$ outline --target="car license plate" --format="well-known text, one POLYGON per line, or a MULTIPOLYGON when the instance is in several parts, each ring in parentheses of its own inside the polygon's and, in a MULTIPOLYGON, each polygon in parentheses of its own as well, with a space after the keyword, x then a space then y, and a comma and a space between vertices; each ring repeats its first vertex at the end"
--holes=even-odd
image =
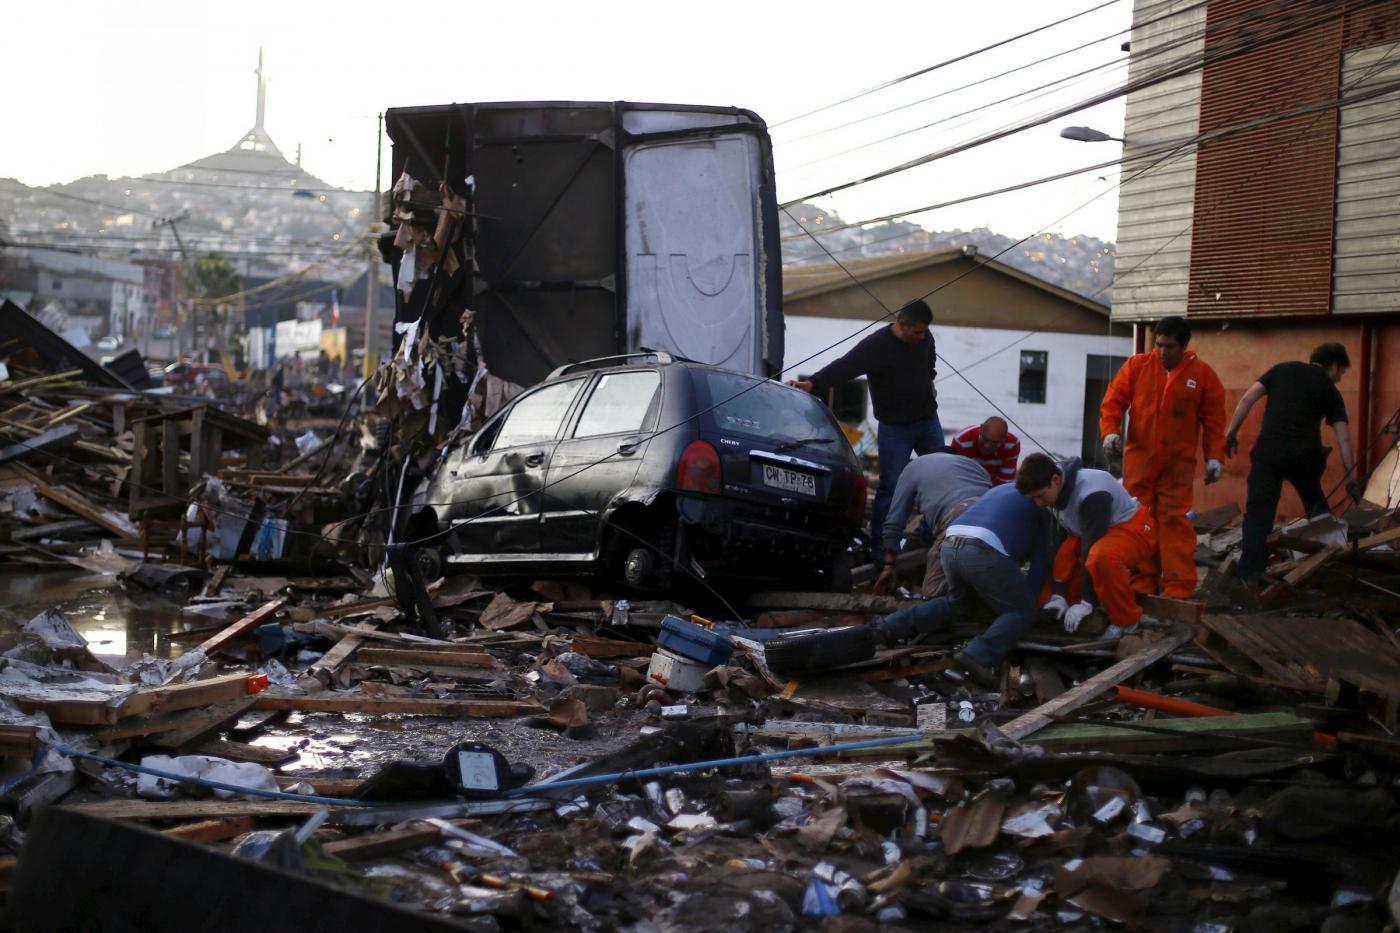
POLYGON ((766 486, 785 491, 798 493, 811 496, 816 496, 816 478, 811 475, 773 465, 763 464, 763 481, 766 486))

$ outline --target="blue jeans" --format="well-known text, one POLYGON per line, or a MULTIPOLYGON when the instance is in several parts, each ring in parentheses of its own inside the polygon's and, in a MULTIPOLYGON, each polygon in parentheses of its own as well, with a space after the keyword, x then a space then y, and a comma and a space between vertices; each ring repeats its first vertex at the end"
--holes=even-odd
POLYGON ((940 556, 949 586, 948 594, 887 616, 881 623, 891 638, 898 641, 946 629, 954 619, 975 612, 982 604, 997 614, 989 628, 968 644, 963 650, 976 661, 991 668, 999 667, 1007 654, 1042 615, 1024 575, 1014 561, 977 539, 962 537, 946 539, 940 556))
POLYGON ((898 479, 914 454, 921 455, 938 452, 945 449, 943 433, 936 411, 927 421, 904 425, 879 423, 877 440, 879 464, 879 481, 872 507, 871 539, 878 559, 882 530, 898 479))

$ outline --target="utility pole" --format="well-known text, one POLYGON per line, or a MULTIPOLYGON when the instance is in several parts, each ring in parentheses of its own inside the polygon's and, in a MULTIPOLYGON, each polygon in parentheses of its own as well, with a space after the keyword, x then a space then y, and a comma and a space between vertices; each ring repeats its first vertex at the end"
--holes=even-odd
POLYGON ((363 378, 369 379, 378 365, 377 333, 378 290, 380 257, 378 248, 376 226, 380 220, 381 206, 381 165, 383 118, 382 111, 377 120, 375 185, 371 203, 369 221, 369 233, 367 241, 368 255, 364 325, 364 343, 363 378))
MULTIPOLYGON (((172 302, 175 309, 177 320, 175 355, 178 359, 182 354, 184 328, 178 324, 180 317, 180 296, 182 280, 188 270, 188 257, 176 224, 189 218, 189 211, 183 211, 176 215, 160 218, 152 222, 152 229, 158 229, 162 226, 169 226, 176 241, 180 256, 180 265, 177 271, 172 292, 172 302)), ((193 328, 193 309, 190 314, 191 324, 193 328)), ((193 347, 194 338, 193 333, 190 340, 193 347)))

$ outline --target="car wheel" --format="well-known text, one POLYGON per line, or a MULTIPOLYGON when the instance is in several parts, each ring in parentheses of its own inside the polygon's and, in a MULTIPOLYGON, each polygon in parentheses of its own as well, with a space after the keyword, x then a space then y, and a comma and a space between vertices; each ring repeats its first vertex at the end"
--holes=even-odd
POLYGON ((637 547, 628 552, 623 561, 623 574, 624 580, 629 586, 642 589, 651 578, 655 570, 656 564, 655 557, 651 551, 644 547, 637 547))
POLYGON ((781 637, 765 642, 765 657, 768 667, 775 673, 796 673, 835 667, 871 659, 875 653, 875 641, 870 627, 861 625, 781 637))

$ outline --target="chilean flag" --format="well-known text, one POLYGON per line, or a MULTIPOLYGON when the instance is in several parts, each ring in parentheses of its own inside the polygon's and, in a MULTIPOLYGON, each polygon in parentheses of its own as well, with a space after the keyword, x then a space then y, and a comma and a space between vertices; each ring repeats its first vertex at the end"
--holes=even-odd
POLYGON ((338 298, 338 289, 333 289, 331 297, 331 322, 332 326, 338 326, 340 322, 340 308, 338 298))

